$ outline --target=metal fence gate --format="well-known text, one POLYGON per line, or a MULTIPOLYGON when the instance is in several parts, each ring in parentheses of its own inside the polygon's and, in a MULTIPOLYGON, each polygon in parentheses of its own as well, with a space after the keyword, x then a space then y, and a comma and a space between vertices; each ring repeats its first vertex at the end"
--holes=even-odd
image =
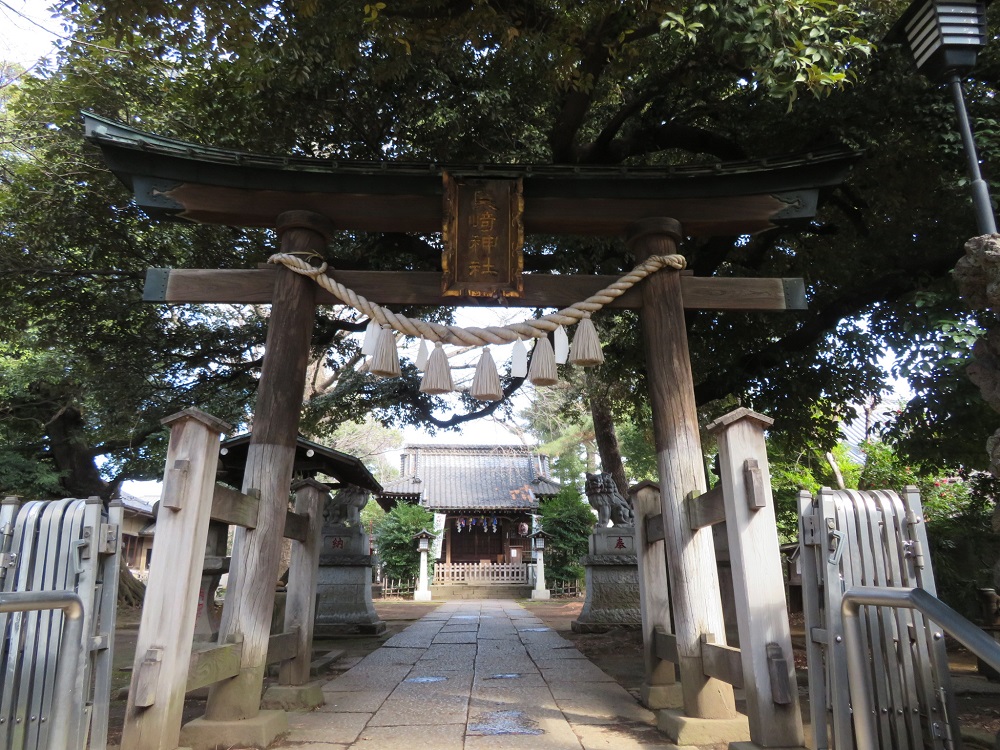
POLYGON ((121 503, 113 503, 106 512, 99 498, 20 502, 17 498, 6 498, 0 506, 0 591, 5 592, 75 592, 83 602, 83 635, 79 650, 64 647, 65 653, 79 652, 73 695, 56 695, 56 666, 59 660, 64 616, 60 610, 17 611, 0 615, 3 640, 0 644, 0 750, 46 750, 55 731, 50 720, 55 706, 61 701, 73 701, 67 734, 73 750, 103 750, 106 744, 119 564, 119 540, 122 517, 121 503))
MULTIPOLYGON (((847 655, 842 605, 845 591, 857 587, 919 588, 936 597, 920 498, 915 488, 907 488, 904 499, 892 491, 824 490, 814 498, 807 491, 800 494, 800 534, 811 718, 817 750, 854 748, 847 655)), ((870 691, 877 745, 884 750, 961 748, 942 629, 929 622, 919 611, 897 607, 863 606, 860 611, 863 652, 869 658, 862 677, 870 691)))

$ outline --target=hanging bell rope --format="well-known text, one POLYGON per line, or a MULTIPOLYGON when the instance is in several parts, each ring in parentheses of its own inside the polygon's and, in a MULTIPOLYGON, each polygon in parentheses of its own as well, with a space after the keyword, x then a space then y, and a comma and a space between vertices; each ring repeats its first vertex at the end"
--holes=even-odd
POLYGON ((567 308, 543 317, 505 326, 473 327, 447 326, 426 321, 415 320, 396 314, 356 293, 329 276, 327 262, 315 268, 305 259, 292 254, 280 253, 271 256, 268 262, 283 265, 296 273, 313 278, 317 283, 342 302, 376 321, 381 326, 387 326, 407 336, 424 338, 435 343, 445 343, 462 346, 478 346, 513 343, 523 337, 541 339, 560 326, 572 325, 601 309, 647 276, 663 268, 682 270, 686 265, 685 257, 678 255, 652 256, 610 285, 592 296, 567 308))

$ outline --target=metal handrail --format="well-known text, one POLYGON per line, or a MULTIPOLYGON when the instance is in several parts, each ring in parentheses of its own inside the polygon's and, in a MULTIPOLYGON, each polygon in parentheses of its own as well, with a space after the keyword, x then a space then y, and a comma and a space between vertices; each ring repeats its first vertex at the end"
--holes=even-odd
POLYGON ((79 665, 83 648, 83 626, 84 606, 81 597, 72 591, 30 591, 0 593, 0 613, 7 613, 58 609, 64 612, 64 624, 59 657, 56 672, 52 704, 52 719, 48 745, 51 750, 71 750, 70 740, 80 730, 76 706, 82 699, 77 693, 76 683, 79 673, 79 665))
MULTIPOLYGON (((841 607, 847 656, 849 683, 857 750, 877 750, 878 744, 871 695, 865 676, 868 666, 868 659, 863 647, 862 627, 859 612, 862 605, 915 609, 940 626, 964 646, 994 669, 1000 672, 1000 644, 956 611, 923 589, 915 588, 911 589, 886 587, 856 587, 845 590, 841 607)), ((943 636, 939 633, 934 633, 935 639, 943 636)))

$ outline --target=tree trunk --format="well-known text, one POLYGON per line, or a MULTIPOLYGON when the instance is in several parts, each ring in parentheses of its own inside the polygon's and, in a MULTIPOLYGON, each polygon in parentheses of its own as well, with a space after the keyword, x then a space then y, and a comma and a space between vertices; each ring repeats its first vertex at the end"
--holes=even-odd
POLYGON ((589 399, 596 441, 601 461, 603 471, 610 473, 619 491, 623 497, 627 497, 629 485, 615 429, 611 408, 606 398, 596 394, 592 390, 589 399))
POLYGON ((60 482, 66 497, 86 498, 96 495, 107 501, 110 497, 111 488, 101 477, 86 437, 82 413, 74 406, 66 405, 46 424, 46 430, 50 443, 50 450, 55 467, 62 475, 60 482))
POLYGON ((119 576, 118 603, 130 607, 141 607, 143 603, 146 587, 143 583, 134 577, 126 565, 124 557, 120 559, 119 576))

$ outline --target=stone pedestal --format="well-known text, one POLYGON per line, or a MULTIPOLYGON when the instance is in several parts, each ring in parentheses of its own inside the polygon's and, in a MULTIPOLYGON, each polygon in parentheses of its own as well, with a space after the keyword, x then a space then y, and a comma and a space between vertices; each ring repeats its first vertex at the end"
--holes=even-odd
POLYGON ((377 634, 386 630, 386 624, 379 619, 373 607, 371 586, 372 570, 368 536, 361 526, 334 524, 324 526, 317 581, 317 604, 314 636, 318 638, 349 634, 377 634))
POLYGON ((586 599, 578 619, 571 623, 572 631, 581 633, 604 632, 615 626, 641 627, 640 599, 637 560, 635 548, 636 539, 634 527, 619 526, 595 529, 589 541, 590 553, 579 560, 586 570, 586 599))

